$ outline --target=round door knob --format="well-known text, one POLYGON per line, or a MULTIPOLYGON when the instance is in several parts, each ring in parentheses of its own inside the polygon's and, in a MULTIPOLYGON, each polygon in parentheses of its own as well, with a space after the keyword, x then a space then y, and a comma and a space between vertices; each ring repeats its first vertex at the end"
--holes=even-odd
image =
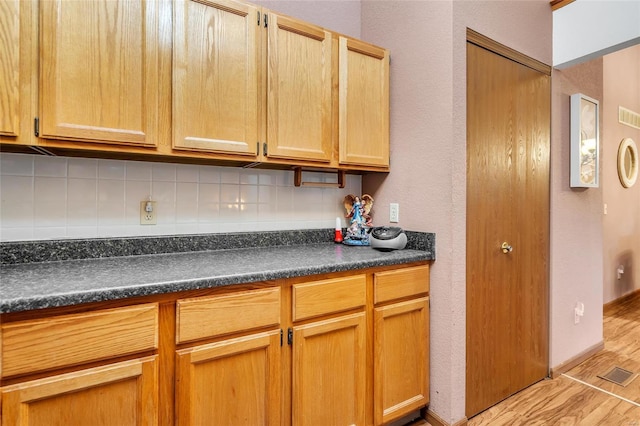
POLYGON ((513 249, 513 247, 506 242, 503 242, 501 246, 502 251, 505 255, 506 254, 510 253, 513 249))

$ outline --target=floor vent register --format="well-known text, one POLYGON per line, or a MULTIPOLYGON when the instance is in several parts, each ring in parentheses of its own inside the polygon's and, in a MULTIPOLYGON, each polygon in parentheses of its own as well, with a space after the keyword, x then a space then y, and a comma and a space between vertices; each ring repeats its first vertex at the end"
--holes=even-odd
POLYGON ((635 379, 638 375, 638 374, 618 367, 614 367, 607 373, 603 375, 598 375, 597 377, 614 383, 621 386, 625 387, 635 379))

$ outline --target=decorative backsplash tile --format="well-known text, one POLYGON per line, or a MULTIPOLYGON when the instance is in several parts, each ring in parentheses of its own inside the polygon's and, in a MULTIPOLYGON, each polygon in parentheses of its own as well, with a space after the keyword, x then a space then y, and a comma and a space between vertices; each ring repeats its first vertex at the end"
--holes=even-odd
MULTIPOLYGON (((336 217, 344 217, 344 211, 341 200, 346 194, 361 194, 361 176, 347 175, 346 188, 293 187, 293 171, 245 169, 227 167, 80 158, 52 157, 24 154, 0 153, 0 241, 16 241, 52 239, 170 235, 332 228, 336 217), (157 225, 139 225, 140 202, 150 197, 157 202, 157 225)), ((321 182, 337 182, 337 177, 334 173, 305 172, 305 179, 321 182)))

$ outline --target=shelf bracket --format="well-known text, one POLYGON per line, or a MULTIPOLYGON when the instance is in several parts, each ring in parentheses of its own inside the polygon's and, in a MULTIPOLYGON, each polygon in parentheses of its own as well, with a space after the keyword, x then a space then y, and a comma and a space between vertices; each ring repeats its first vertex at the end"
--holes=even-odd
POLYGON ((345 188, 345 182, 346 170, 337 170, 338 181, 334 183, 328 182, 308 182, 302 181, 302 167, 294 167, 294 186, 298 187, 302 186, 321 187, 330 187, 345 188))

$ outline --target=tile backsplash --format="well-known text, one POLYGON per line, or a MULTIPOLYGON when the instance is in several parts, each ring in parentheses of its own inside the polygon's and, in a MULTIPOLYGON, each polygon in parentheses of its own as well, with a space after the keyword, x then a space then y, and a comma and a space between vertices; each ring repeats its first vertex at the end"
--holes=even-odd
MULTIPOLYGON (((342 217, 342 226, 346 225, 342 200, 346 194, 361 194, 361 176, 347 175, 345 188, 294 187, 293 172, 289 171, 115 160, 44 156, 24 154, 0 153, 0 241, 136 236, 328 228, 334 228, 336 217, 342 217), (140 202, 149 198, 157 202, 157 225, 140 225, 140 202)), ((305 181, 337 182, 336 173, 304 172, 305 181)))

